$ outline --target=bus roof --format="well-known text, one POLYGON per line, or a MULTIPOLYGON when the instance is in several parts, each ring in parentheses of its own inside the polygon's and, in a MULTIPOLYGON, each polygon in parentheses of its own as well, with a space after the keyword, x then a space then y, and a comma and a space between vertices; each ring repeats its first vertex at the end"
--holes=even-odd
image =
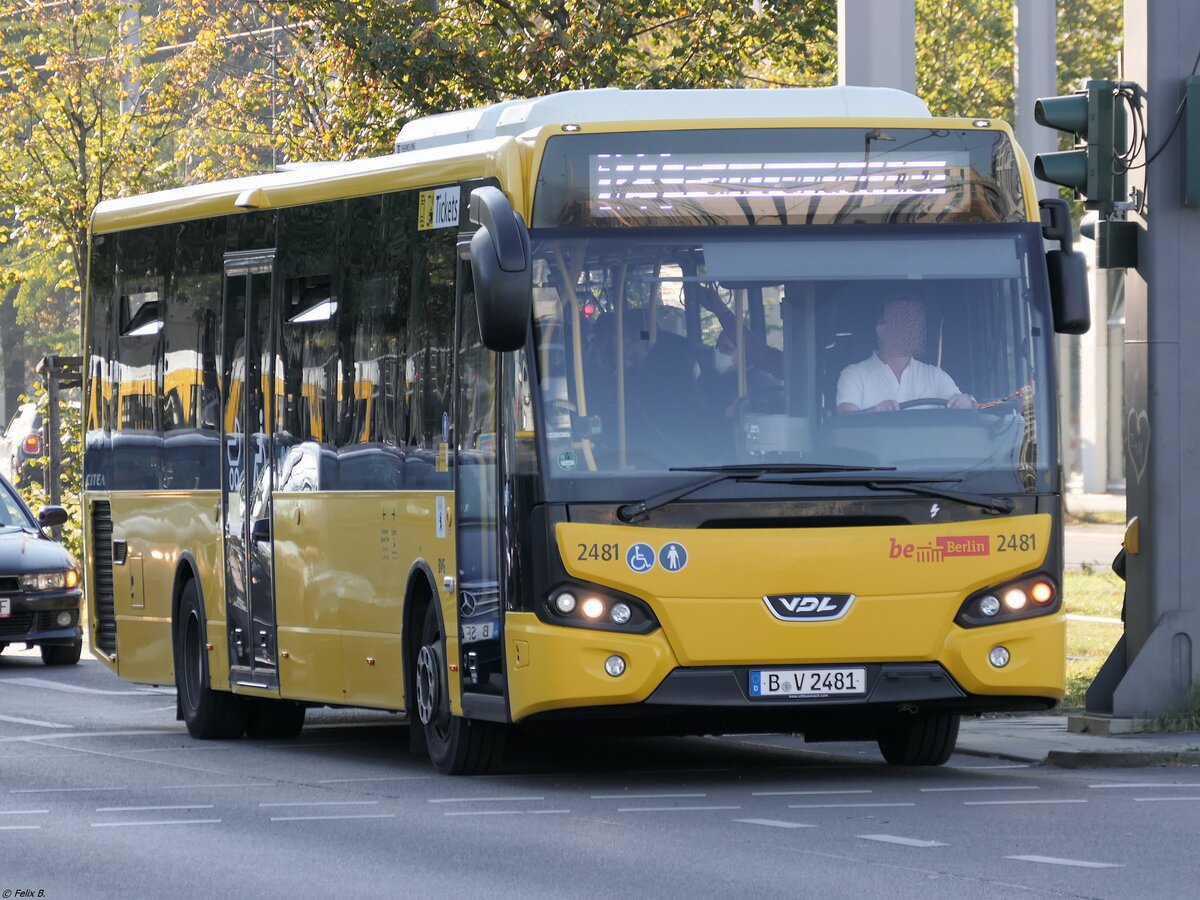
POLYGON ((511 191, 523 183, 517 168, 518 155, 513 138, 501 138, 462 146, 400 156, 394 154, 344 162, 321 162, 290 165, 274 173, 235 178, 102 201, 94 210, 91 225, 95 235, 155 225, 367 195, 425 185, 431 177, 447 185, 469 178, 493 175, 501 178, 511 191))
POLYGON ((816 88, 644 90, 610 88, 569 91, 536 98, 512 100, 476 108, 428 116, 411 121, 403 127, 394 145, 397 153, 488 139, 499 136, 516 136, 534 128, 554 124, 721 119, 822 118, 927 118, 931 115, 924 101, 906 92, 888 88, 841 86, 816 88))

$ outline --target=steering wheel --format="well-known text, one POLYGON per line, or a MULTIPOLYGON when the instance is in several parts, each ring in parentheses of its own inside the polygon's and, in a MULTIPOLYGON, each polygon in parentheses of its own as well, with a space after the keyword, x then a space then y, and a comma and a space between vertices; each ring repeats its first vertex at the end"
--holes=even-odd
POLYGON ((945 398, 919 398, 899 403, 898 405, 901 410, 911 409, 918 407, 947 407, 948 402, 945 398))

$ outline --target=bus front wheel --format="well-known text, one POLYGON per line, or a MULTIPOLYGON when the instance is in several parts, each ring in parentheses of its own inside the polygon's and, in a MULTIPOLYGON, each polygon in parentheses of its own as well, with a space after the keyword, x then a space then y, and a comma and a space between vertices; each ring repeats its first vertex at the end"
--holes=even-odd
POLYGON ((878 744, 882 754, 887 762, 894 765, 925 766, 941 765, 948 760, 956 745, 959 730, 960 716, 953 714, 941 714, 918 718, 902 724, 889 727, 878 736, 878 744))
POLYGON ((426 610, 416 668, 417 713, 424 731, 430 759, 439 772, 450 775, 485 773, 497 764, 502 753, 504 734, 500 727, 492 723, 466 719, 452 714, 449 707, 448 674, 442 630, 436 607, 431 603, 426 610))
POLYGON ((243 698, 226 692, 214 691, 209 687, 210 681, 204 617, 195 583, 190 579, 183 589, 175 635, 174 660, 176 685, 180 712, 190 734, 197 739, 231 739, 240 737, 245 730, 247 721, 247 709, 243 698))

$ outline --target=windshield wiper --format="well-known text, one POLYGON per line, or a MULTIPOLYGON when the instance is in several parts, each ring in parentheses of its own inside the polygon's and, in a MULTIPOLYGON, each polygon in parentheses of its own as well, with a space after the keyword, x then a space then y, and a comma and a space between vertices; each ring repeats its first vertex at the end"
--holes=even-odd
POLYGON ((939 483, 958 483, 959 478, 925 478, 888 474, 896 471, 894 467, 848 466, 813 464, 780 464, 776 465, 741 465, 674 468, 669 471, 695 471, 713 473, 707 477, 635 503, 628 503, 618 507, 617 516, 622 522, 632 523, 651 511, 718 482, 732 480, 818 485, 857 485, 876 491, 893 490, 952 501, 1004 514, 1011 513, 1015 505, 1011 498, 959 491, 932 486, 939 483))
POLYGON ((705 472, 712 473, 707 477, 636 502, 624 504, 617 509, 617 517, 623 522, 632 523, 652 510, 663 506, 715 483, 730 480, 756 480, 768 475, 779 474, 793 476, 797 474, 883 472, 895 471, 894 467, 850 466, 820 464, 793 464, 706 466, 670 468, 674 472, 705 472))

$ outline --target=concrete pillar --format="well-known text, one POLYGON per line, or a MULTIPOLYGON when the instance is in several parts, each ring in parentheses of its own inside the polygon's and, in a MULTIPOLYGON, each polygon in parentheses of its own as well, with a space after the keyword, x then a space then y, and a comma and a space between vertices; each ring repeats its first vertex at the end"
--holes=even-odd
POLYGON ((838 84, 896 88, 912 93, 916 92, 915 57, 915 0, 838 0, 838 84))
POLYGON ((1200 243, 1200 211, 1182 205, 1183 129, 1174 129, 1186 76, 1192 72, 1200 29, 1200 4, 1193 0, 1125 0, 1125 56, 1126 76, 1144 87, 1148 150, 1156 156, 1145 168, 1131 171, 1132 187, 1146 179, 1146 213, 1132 218, 1147 227, 1139 246, 1138 268, 1127 273, 1125 358, 1127 503, 1129 514, 1138 518, 1138 548, 1127 560, 1128 589, 1124 673, 1112 694, 1112 712, 1123 717, 1159 716, 1190 702, 1200 665, 1200 557, 1190 539, 1200 531, 1200 455, 1193 429, 1200 416, 1200 243))
MULTIPOLYGON (((1058 95, 1057 79, 1056 0, 1014 0, 1013 13, 1015 44, 1015 129, 1017 140, 1031 162, 1036 154, 1057 151, 1057 132, 1034 123, 1034 102, 1041 97, 1050 97, 1058 95)), ((1039 198, 1059 197, 1058 187, 1039 181, 1037 187, 1039 198)))

